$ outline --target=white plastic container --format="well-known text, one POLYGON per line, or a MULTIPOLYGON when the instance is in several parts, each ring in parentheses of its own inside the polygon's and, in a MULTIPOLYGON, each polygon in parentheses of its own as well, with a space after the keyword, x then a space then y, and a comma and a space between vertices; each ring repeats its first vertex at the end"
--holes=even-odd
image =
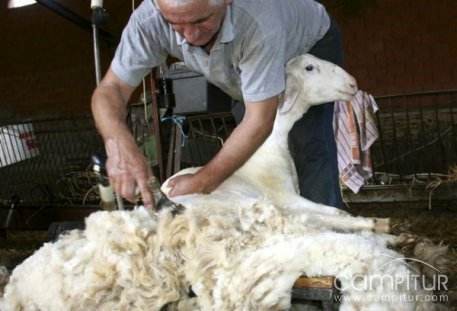
POLYGON ((0 128, 0 167, 4 167, 39 155, 38 147, 32 124, 28 123, 23 124, 2 126, 0 128))

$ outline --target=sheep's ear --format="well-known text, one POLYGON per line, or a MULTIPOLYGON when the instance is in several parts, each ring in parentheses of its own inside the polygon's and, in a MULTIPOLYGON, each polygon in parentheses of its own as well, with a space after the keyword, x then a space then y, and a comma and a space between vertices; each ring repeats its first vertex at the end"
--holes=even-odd
POLYGON ((287 113, 293 106, 297 98, 299 91, 297 78, 291 75, 289 75, 286 80, 286 87, 284 92, 280 99, 282 99, 282 104, 279 110, 280 113, 283 114, 287 113))

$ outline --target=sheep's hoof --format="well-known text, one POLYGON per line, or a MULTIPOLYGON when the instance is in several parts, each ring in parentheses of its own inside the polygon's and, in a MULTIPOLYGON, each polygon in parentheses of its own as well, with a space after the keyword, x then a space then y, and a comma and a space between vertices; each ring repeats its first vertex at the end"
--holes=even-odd
POLYGON ((402 247, 410 245, 416 242, 416 241, 418 237, 419 236, 407 233, 402 233, 398 236, 394 236, 396 237, 388 241, 388 244, 393 247, 402 247))
POLYGON ((377 233, 389 233, 391 229, 390 222, 391 222, 390 218, 374 218, 374 231, 377 233))

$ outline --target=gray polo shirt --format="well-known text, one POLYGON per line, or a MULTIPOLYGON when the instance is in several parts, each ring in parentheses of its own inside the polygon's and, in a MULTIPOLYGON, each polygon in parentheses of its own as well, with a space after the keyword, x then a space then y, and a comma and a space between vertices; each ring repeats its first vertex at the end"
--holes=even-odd
POLYGON ((124 31, 111 66, 115 74, 122 80, 132 86, 138 86, 144 76, 148 74, 151 68, 159 65, 166 60, 167 55, 171 55, 183 61, 192 70, 202 74, 209 81, 223 90, 235 99, 247 102, 263 100, 278 94, 285 89, 285 79, 284 66, 286 62, 296 55, 307 53, 318 40, 324 36, 330 25, 330 18, 322 5, 312 0, 234 0, 227 10, 217 39, 209 55, 200 48, 191 45, 165 22, 152 0, 144 0, 132 15, 124 31))

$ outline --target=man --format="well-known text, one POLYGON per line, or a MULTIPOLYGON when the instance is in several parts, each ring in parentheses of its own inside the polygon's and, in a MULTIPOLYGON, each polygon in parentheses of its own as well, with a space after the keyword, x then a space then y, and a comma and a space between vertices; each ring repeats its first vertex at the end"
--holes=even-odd
MULTIPOLYGON (((123 35, 109 70, 93 94, 92 109, 97 126, 105 142, 108 157, 107 170, 112 184, 116 192, 129 200, 134 200, 135 185, 139 188, 145 205, 151 207, 153 200, 147 186, 147 181, 152 175, 148 161, 137 146, 125 123, 127 103, 133 91, 150 69, 163 63, 168 55, 184 61, 189 68, 204 75, 208 81, 219 87, 235 99, 245 103, 244 116, 218 154, 196 174, 179 176, 170 181, 171 190, 170 196, 198 193, 209 193, 246 162, 268 136, 272 129, 278 104, 278 96, 285 88, 284 64, 296 55, 308 53, 341 65, 342 51, 338 29, 333 23, 322 5, 312 0, 145 0, 132 15, 123 35)), ((314 107, 294 127, 290 135, 290 146, 299 175, 301 195, 311 200, 338 207, 342 207, 337 168, 335 143, 332 129, 333 103, 314 107)))

